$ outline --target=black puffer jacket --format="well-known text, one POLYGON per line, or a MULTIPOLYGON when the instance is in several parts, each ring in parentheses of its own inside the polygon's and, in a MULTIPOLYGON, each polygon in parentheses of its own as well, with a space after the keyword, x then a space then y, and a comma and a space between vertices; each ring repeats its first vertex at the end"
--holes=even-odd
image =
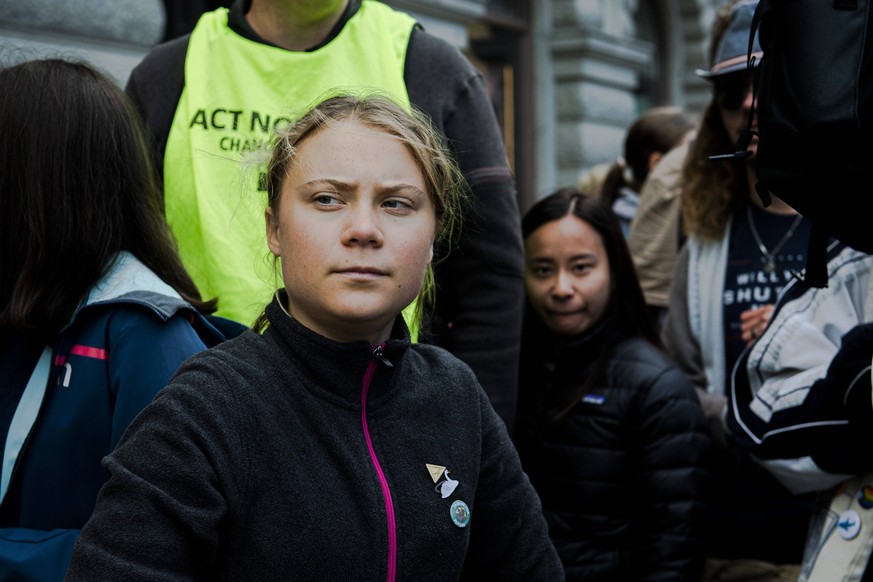
POLYGON ((591 370, 604 338, 596 331, 569 344, 555 359, 551 341, 529 341, 523 344, 516 440, 524 467, 540 495, 554 543, 565 566, 567 580, 700 580, 703 557, 699 520, 707 474, 703 467, 709 446, 708 430, 691 382, 654 347, 642 339, 626 339, 614 349, 601 377, 558 422, 550 420, 577 392, 591 370))

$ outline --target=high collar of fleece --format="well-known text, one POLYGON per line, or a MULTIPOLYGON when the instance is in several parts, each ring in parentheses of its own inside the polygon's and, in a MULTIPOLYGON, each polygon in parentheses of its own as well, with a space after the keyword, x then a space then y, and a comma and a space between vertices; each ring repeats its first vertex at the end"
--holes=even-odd
MULTIPOLYGON (((338 342, 325 337, 307 328, 290 315, 283 306, 287 301, 287 294, 282 290, 276 293, 272 301, 266 308, 266 315, 269 325, 266 333, 275 335, 285 348, 294 354, 306 371, 308 377, 314 379, 319 386, 346 397, 359 396, 363 378, 368 365, 373 361, 375 347, 366 341, 338 342)), ((374 378, 374 385, 382 385, 392 374, 393 368, 384 364, 385 360, 396 366, 410 345, 408 329, 402 317, 398 316, 395 321, 390 338, 382 347, 382 361, 377 363, 377 372, 374 378)))

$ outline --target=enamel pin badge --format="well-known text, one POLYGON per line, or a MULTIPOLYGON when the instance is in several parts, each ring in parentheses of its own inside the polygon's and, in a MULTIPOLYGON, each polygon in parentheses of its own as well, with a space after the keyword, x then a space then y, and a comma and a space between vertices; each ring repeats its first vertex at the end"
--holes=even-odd
POLYGON ((426 466, 435 485, 435 490, 441 494, 442 498, 447 498, 452 494, 458 485, 458 481, 449 477, 449 470, 445 467, 440 465, 426 464, 426 466))
POLYGON ((458 527, 463 528, 467 526, 470 520, 470 510, 466 503, 460 500, 457 500, 453 502, 450 510, 453 523, 458 527))
MULTIPOLYGON (((425 464, 435 486, 435 491, 439 493, 443 499, 449 497, 457 488, 459 481, 448 476, 450 472, 444 465, 425 464)), ((455 500, 450 507, 450 516, 454 524, 461 528, 466 527, 470 520, 470 510, 468 505, 462 500, 455 500)))

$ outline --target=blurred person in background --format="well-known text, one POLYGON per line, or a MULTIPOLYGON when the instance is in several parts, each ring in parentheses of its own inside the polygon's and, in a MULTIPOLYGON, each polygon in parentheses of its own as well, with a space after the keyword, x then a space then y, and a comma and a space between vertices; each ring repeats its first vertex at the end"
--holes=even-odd
POLYGON ((677 106, 658 106, 645 111, 628 127, 623 146, 623 155, 611 165, 599 190, 599 194, 611 207, 619 219, 623 233, 627 236, 631 222, 639 205, 639 193, 647 177, 666 153, 675 147, 693 139, 696 127, 696 118, 677 106))
MULTIPOLYGON (((736 447, 725 425, 732 372, 744 351, 764 332, 779 294, 805 267, 811 223, 774 195, 766 206, 756 191, 755 153, 758 139, 752 135, 746 144, 741 138, 752 114, 752 72, 748 70, 749 37, 757 0, 735 0, 720 7, 713 26, 710 70, 697 72, 712 84, 713 95, 685 159, 678 207, 686 240, 675 262, 663 335, 669 354, 695 384, 717 444, 713 465, 715 489, 706 522, 707 556, 706 580, 721 580, 740 575, 750 580, 796 580, 811 514, 816 507, 812 495, 794 495, 744 451, 736 447)), ((762 52, 755 36, 753 54, 759 62, 762 52)))

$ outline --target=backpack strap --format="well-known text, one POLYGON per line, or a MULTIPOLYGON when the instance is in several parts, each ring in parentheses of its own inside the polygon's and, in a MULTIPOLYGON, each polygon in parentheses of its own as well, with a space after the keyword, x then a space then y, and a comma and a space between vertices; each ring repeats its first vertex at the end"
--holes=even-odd
MULTIPOLYGON (((746 129, 741 133, 737 143, 737 147, 746 150, 753 136, 756 132, 752 130, 752 124, 758 104, 758 95, 760 80, 760 67, 755 67, 756 58, 753 54, 754 50, 754 40, 763 20, 772 7, 771 0, 760 0, 753 15, 749 36, 747 54, 747 66, 752 75, 752 86, 753 100, 747 120, 746 129)), ((771 204, 771 197, 768 189, 762 187, 758 181, 755 190, 765 208, 771 204)))
MULTIPOLYGON (((761 26, 773 8, 773 3, 779 0, 760 0, 754 12, 750 29, 747 54, 748 62, 748 68, 753 71, 753 99, 746 129, 742 132, 737 144, 738 148, 745 149, 754 134, 752 127, 752 123, 758 104, 758 95, 762 66, 755 68, 755 58, 753 54, 755 36, 759 33, 761 26)), ((812 221, 810 236, 808 243, 806 271, 803 280, 804 284, 810 287, 822 288, 827 287, 828 276, 827 269, 827 250, 829 235, 818 221, 812 221)), ((756 192, 765 208, 771 201, 771 196, 767 187, 759 181, 755 185, 756 192)), ((848 9, 851 4, 857 7, 857 0, 832 0, 835 8, 848 9)), ((760 40, 766 58, 767 40, 766 36, 760 40)))
POLYGON ((5 496, 17 458, 35 422, 44 398, 52 365, 51 357, 52 351, 51 347, 45 347, 38 361, 26 386, 13 416, 6 439, 0 471, 0 504, 5 496))

